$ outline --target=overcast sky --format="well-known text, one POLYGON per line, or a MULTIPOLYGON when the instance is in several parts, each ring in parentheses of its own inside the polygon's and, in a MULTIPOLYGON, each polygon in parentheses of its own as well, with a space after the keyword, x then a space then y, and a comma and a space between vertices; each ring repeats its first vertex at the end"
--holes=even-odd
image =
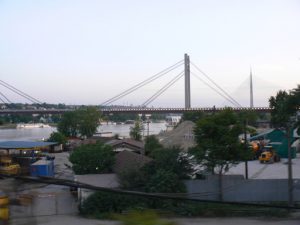
MULTIPOLYGON (((300 0, 153 0, 149 1, 143 0, 69 0, 34 0, 0 0, 0 79, 44 102, 72 104, 99 104, 181 60, 185 53, 189 54, 192 62, 207 74, 244 106, 249 106, 249 73, 251 65, 254 77, 254 105, 259 106, 267 106, 269 95, 273 95, 280 89, 290 90, 300 83, 300 0)), ((192 107, 232 105, 213 91, 193 75, 191 79, 192 95, 192 107)), ((182 66, 162 79, 114 103, 140 105, 182 70, 182 66)), ((184 84, 183 78, 150 105, 155 107, 184 106, 184 84)), ((6 95, 12 102, 27 102, 1 86, 0 92, 6 95)), ((193 72, 205 79, 196 69, 192 68, 193 72)))

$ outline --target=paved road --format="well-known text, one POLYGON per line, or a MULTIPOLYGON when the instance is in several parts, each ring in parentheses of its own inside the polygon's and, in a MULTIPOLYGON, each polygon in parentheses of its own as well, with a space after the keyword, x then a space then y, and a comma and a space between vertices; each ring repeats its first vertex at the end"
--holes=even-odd
MULTIPOLYGON (((272 219, 250 218, 199 218, 187 219, 181 218, 179 219, 174 219, 178 225, 196 225, 200 224, 207 225, 230 225, 234 224, 251 225, 255 224, 256 225, 300 225, 300 219, 280 219, 276 218, 272 219)), ((114 221, 100 220, 88 219, 82 218, 75 215, 60 215, 56 216, 44 216, 36 218, 37 217, 15 219, 10 221, 10 225, 36 225, 34 224, 43 225, 83 225, 81 224, 88 225, 118 225, 121 223, 114 221)))

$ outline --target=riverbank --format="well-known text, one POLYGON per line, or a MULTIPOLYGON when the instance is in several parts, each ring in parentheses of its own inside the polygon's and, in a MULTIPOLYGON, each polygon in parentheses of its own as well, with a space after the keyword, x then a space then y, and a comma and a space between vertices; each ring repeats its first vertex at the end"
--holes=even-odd
POLYGON ((16 129, 17 124, 13 124, 9 123, 10 124, 6 124, 0 125, 0 129, 16 129))

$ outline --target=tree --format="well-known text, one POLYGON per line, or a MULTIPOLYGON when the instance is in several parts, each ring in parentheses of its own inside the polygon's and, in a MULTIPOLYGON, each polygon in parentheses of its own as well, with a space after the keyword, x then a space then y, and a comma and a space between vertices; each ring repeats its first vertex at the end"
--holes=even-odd
POLYGON ((271 109, 272 107, 271 116, 271 122, 274 127, 281 128, 286 128, 289 122, 290 122, 291 116, 293 116, 296 111, 295 105, 293 103, 293 99, 292 95, 291 95, 285 91, 280 90, 276 95, 275 97, 271 96, 269 100, 269 105, 271 109))
POLYGON ((81 135, 82 136, 90 137, 96 132, 97 128, 99 125, 99 123, 101 115, 99 111, 98 111, 96 107, 88 107, 80 109, 79 109, 77 113, 78 113, 79 122, 78 126, 79 132, 81 135))
POLYGON ((69 160, 73 165, 73 169, 76 175, 77 174, 91 174, 108 173, 112 171, 112 167, 115 161, 114 154, 111 146, 102 144, 103 143, 96 143, 98 144, 83 145, 75 149, 74 150, 70 156, 69 160))
POLYGON ((159 169, 150 177, 147 183, 145 188, 146 192, 157 193, 181 193, 186 191, 185 186, 176 173, 167 170, 159 169))
POLYGON ((149 173, 154 175, 155 171, 160 170, 169 171, 177 175, 179 179, 188 179, 193 172, 192 165, 188 159, 187 155, 183 153, 181 149, 177 147, 174 147, 170 148, 162 148, 154 150, 150 155, 154 160, 152 171, 150 169, 149 173))
POLYGON ((128 169, 121 172, 118 176, 120 181, 121 187, 130 190, 152 192, 156 192, 160 193, 165 192, 171 193, 176 192, 185 192, 184 183, 183 185, 182 179, 188 179, 190 174, 192 174, 193 170, 190 163, 185 156, 181 155, 181 152, 179 148, 171 148, 169 149, 161 148, 151 152, 151 156, 153 159, 153 161, 145 165, 139 169, 128 169))
POLYGON ((145 154, 147 155, 152 154, 150 153, 157 149, 161 149, 163 147, 159 142, 159 141, 156 137, 155 135, 149 135, 151 136, 147 136, 145 140, 145 144, 144 148, 145 150, 145 154))
POLYGON ((96 107, 86 107, 71 112, 67 112, 63 114, 61 121, 58 124, 58 131, 65 135, 65 136, 70 137, 72 136, 75 137, 79 136, 84 137, 89 137, 93 135, 96 131, 99 124, 99 122, 101 115, 99 111, 98 111, 96 107))
POLYGON ((194 132, 197 144, 196 147, 191 149, 190 151, 195 157, 199 163, 205 166, 213 172, 217 172, 219 176, 219 197, 221 201, 223 199, 222 190, 222 176, 224 172, 228 170, 231 166, 236 164, 243 160, 245 156, 245 150, 242 144, 239 139, 239 136, 242 132, 242 127, 238 120, 237 116, 229 109, 227 110, 204 118, 198 121, 195 128, 194 132))
POLYGON ((140 121, 138 120, 136 120, 134 126, 132 127, 130 127, 130 133, 129 133, 131 138, 133 138, 135 140, 140 141, 142 138, 142 125, 140 121))
POLYGON ((205 116, 203 112, 184 112, 183 115, 182 120, 185 121, 191 121, 196 123, 199 119, 201 119, 205 116))
POLYGON ((52 132, 48 140, 50 142, 56 142, 60 144, 66 144, 67 140, 67 138, 62 133, 58 132, 52 132))
POLYGON ((291 144, 291 128, 297 128, 298 133, 300 133, 300 122, 295 120, 293 121, 292 117, 295 117, 300 105, 300 84, 296 88, 289 92, 283 91, 280 90, 275 96, 271 96, 269 100, 269 105, 272 109, 271 116, 271 122, 274 127, 281 128, 285 129, 287 135, 288 141, 288 190, 289 196, 288 203, 289 201, 289 206, 293 206, 293 191, 292 168, 291 144))
POLYGON ((58 131, 63 134, 67 137, 76 137, 79 135, 78 124, 79 118, 78 120, 78 115, 76 111, 72 111, 74 112, 65 112, 62 116, 61 121, 58 123, 57 128, 58 131))

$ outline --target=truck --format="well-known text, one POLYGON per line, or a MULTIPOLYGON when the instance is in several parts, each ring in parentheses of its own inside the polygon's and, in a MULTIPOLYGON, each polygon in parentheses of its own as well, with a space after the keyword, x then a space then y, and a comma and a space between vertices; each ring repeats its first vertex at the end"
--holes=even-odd
POLYGON ((12 162, 12 158, 8 156, 1 156, 0 159, 0 174, 5 175, 18 175, 20 174, 21 168, 19 164, 15 163, 12 162))
POLYGON ((271 146, 264 146, 264 147, 260 156, 259 155, 259 159, 260 163, 271 163, 278 162, 280 161, 280 157, 277 153, 275 149, 271 146))

